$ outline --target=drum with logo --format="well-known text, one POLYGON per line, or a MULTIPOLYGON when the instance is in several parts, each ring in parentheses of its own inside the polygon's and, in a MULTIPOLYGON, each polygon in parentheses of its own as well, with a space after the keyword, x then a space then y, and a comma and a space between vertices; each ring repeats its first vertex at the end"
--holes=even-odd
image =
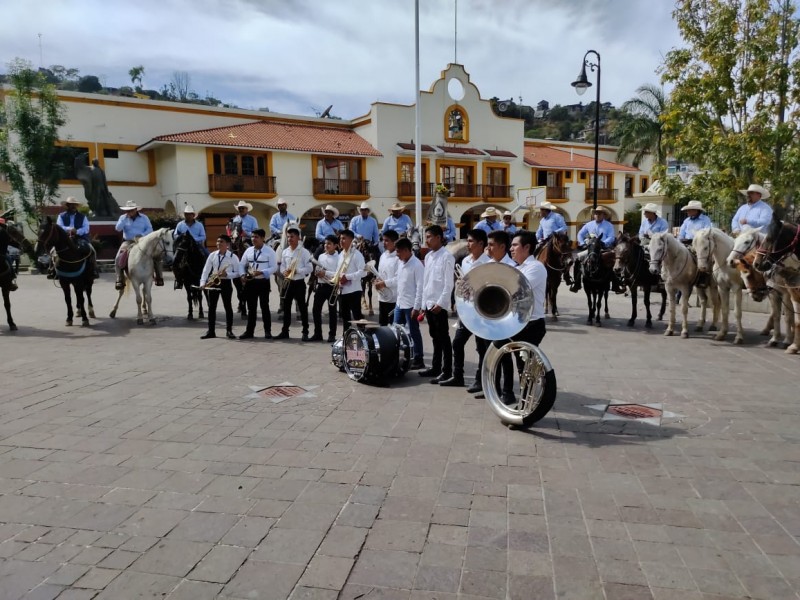
POLYGON ((345 371, 352 380, 378 385, 387 385, 392 378, 404 375, 409 370, 413 344, 409 336, 401 326, 395 325, 378 327, 373 325, 354 324, 344 334, 341 351, 341 360, 345 371))

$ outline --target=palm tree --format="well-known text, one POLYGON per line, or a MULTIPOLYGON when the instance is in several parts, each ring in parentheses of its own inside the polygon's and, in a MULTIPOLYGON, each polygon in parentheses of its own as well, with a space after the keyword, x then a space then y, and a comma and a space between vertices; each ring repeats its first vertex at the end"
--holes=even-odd
POLYGON ((667 108, 667 98, 662 88, 651 84, 644 84, 637 89, 637 96, 625 102, 621 108, 622 116, 614 132, 619 147, 617 155, 617 159, 621 161, 629 154, 634 154, 633 166, 637 167, 647 153, 652 153, 657 164, 666 164, 667 152, 663 140, 663 125, 661 119, 667 108))
POLYGON ((136 86, 137 80, 140 88, 142 84, 142 80, 145 70, 144 66, 140 65, 134 67, 129 70, 129 76, 130 74, 132 84, 136 86))

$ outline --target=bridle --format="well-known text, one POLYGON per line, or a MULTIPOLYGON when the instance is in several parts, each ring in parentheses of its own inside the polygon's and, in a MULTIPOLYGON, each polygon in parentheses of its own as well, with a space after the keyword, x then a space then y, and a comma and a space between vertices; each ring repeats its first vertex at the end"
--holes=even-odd
MULTIPOLYGON (((796 225, 795 235, 794 236, 787 246, 779 250, 769 250, 767 246, 767 240, 769 235, 765 236, 763 243, 759 245, 756 251, 757 256, 766 257, 778 256, 777 263, 782 258, 795 249, 800 239, 800 225, 796 225)), ((780 230, 786 229, 787 224, 783 223, 780 230)))
POLYGON ((624 278, 628 280, 628 282, 633 282, 638 272, 645 253, 641 245, 638 245, 639 252, 637 252, 636 263, 633 270, 630 269, 630 263, 629 256, 638 246, 630 240, 619 242, 616 248, 619 253, 618 259, 623 265, 622 272, 624 278), (622 244, 626 244, 627 247, 625 252, 621 251, 622 244))

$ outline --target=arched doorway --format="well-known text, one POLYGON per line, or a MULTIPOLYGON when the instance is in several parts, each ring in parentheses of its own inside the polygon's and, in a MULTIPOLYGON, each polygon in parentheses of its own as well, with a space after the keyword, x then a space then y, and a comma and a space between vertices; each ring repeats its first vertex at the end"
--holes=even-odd
POLYGON ((165 203, 164 208, 164 212, 168 214, 179 214, 179 213, 176 209, 175 204, 171 201, 173 200, 167 200, 165 203))

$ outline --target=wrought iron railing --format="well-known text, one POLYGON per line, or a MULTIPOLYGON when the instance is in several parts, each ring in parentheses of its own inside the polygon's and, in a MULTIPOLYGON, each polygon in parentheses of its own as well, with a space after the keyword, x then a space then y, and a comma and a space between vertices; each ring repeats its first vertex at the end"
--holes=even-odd
POLYGON ((313 178, 313 195, 369 195, 369 180, 360 180, 317 178, 313 178))
POLYGON ((483 198, 511 198, 513 191, 513 185, 507 185, 481 184, 479 192, 479 196, 483 198))
MULTIPOLYGON (((397 187, 397 193, 398 197, 415 197, 416 193, 416 182, 398 182, 397 187)), ((422 196, 425 197, 425 196, 429 197, 433 196, 435 184, 431 183, 422 183, 422 196)))
POLYGON ((231 175, 209 174, 209 192, 231 192, 254 193, 276 193, 276 177, 272 176, 240 175, 231 175))
POLYGON ((546 186, 546 199, 550 200, 552 199, 556 199, 569 200, 569 191, 567 187, 560 187, 546 186))
MULTIPOLYGON (((616 201, 618 198, 618 189, 598 188, 597 191, 597 197, 598 201, 605 201, 612 200, 616 201)), ((593 194, 594 190, 590 188, 585 188, 585 201, 588 203, 592 203, 594 198, 593 194)))

